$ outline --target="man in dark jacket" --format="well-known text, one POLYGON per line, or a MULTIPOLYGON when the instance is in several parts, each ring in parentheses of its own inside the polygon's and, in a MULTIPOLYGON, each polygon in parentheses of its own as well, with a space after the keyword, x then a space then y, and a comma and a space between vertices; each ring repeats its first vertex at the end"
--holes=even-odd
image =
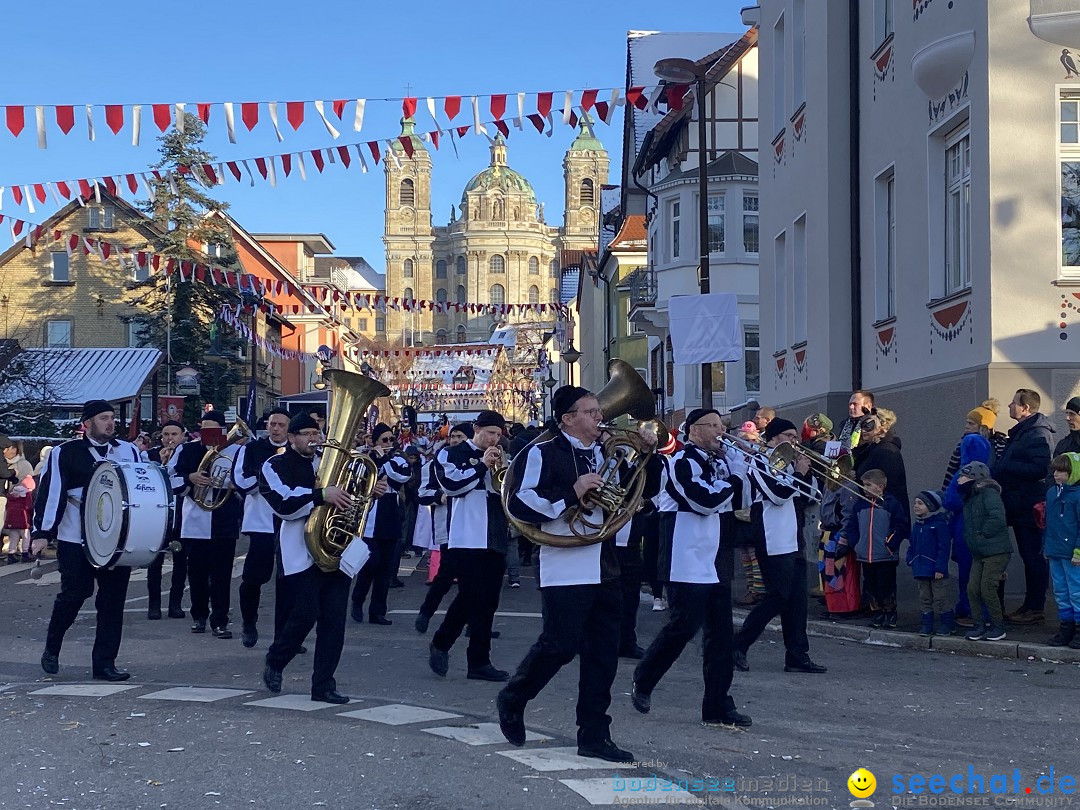
POLYGON ((1024 564, 1026 592, 1024 601, 1019 610, 1005 617, 1013 624, 1038 624, 1044 621, 1043 611, 1049 578, 1048 563, 1042 555, 1042 533, 1035 523, 1034 506, 1045 498, 1047 476, 1049 472, 1052 427, 1046 417, 1038 411, 1042 401, 1038 393, 1029 389, 1018 389, 1009 405, 1009 414, 1017 423, 1008 432, 1009 438, 993 469, 993 477, 1001 486, 1008 524, 1013 529, 1019 554, 1024 564))
MULTIPOLYGON (((1069 428, 1069 433, 1057 443, 1052 454, 1053 458, 1068 452, 1080 452, 1080 397, 1071 397, 1065 405, 1065 419, 1069 428)), ((1048 486, 1052 485, 1052 472, 1047 480, 1048 486)))

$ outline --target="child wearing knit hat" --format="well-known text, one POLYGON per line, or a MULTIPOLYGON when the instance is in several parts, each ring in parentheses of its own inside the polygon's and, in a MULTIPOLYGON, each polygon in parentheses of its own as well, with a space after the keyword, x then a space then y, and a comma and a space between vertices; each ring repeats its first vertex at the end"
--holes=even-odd
POLYGON ((939 618, 938 635, 952 635, 954 628, 954 615, 952 607, 955 600, 949 569, 949 562, 952 543, 949 523, 942 508, 942 496, 936 492, 924 490, 915 497, 913 508, 915 520, 912 526, 906 560, 918 585, 920 602, 921 622, 920 636, 928 637, 935 634, 934 624, 935 614, 939 618))

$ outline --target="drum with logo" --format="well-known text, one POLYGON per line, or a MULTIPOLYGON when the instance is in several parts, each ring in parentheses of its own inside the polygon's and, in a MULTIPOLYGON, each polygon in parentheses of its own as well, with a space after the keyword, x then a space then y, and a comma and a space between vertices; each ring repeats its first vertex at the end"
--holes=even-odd
POLYGON ((174 497, 167 473, 160 465, 148 462, 120 462, 104 460, 97 463, 85 488, 82 506, 82 517, 86 554, 93 566, 101 568, 148 566, 165 544, 172 517, 174 497))

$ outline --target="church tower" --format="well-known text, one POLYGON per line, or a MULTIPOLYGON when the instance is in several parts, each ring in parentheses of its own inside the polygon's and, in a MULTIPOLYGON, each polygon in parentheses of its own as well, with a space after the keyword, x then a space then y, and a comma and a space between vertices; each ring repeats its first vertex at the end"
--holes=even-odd
MULTIPOLYGON (((395 140, 384 156, 384 170, 386 179, 384 241, 386 253, 386 296, 390 299, 433 300, 433 235, 431 211, 431 156, 421 138, 415 134, 415 121, 412 117, 401 120, 401 138, 408 138, 412 148, 412 156, 408 155, 400 139, 395 140)), ((429 310, 406 312, 403 305, 399 311, 388 307, 386 314, 386 338, 391 345, 418 345, 431 342, 432 316, 429 310)))
POLYGON ((609 157, 593 130, 593 122, 588 114, 583 114, 580 120, 578 134, 563 159, 565 194, 564 224, 562 230, 562 248, 569 250, 597 250, 601 187, 608 182, 609 157))

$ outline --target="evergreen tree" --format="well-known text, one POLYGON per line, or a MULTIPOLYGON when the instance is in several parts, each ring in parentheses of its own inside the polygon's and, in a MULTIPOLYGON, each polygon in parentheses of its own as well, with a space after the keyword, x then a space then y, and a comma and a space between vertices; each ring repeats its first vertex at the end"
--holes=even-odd
MULTIPOLYGON (((169 391, 168 375, 186 364, 200 371, 200 395, 186 397, 185 420, 189 425, 197 421, 204 401, 223 409, 235 402, 236 387, 243 382, 244 367, 238 356, 239 339, 233 330, 216 319, 223 305, 235 305, 241 300, 236 290, 199 281, 180 282, 178 273, 168 278, 155 273, 135 291, 140 296, 136 302, 147 315, 136 316, 143 341, 165 353, 167 362, 159 370, 160 391, 169 391)), ((175 128, 158 138, 160 158, 151 168, 160 172, 161 178, 151 178, 152 198, 137 204, 149 216, 160 233, 157 252, 171 259, 241 270, 229 226, 221 216, 229 207, 205 192, 212 185, 200 167, 216 159, 201 146, 206 132, 201 119, 185 112, 182 131, 175 128)))

